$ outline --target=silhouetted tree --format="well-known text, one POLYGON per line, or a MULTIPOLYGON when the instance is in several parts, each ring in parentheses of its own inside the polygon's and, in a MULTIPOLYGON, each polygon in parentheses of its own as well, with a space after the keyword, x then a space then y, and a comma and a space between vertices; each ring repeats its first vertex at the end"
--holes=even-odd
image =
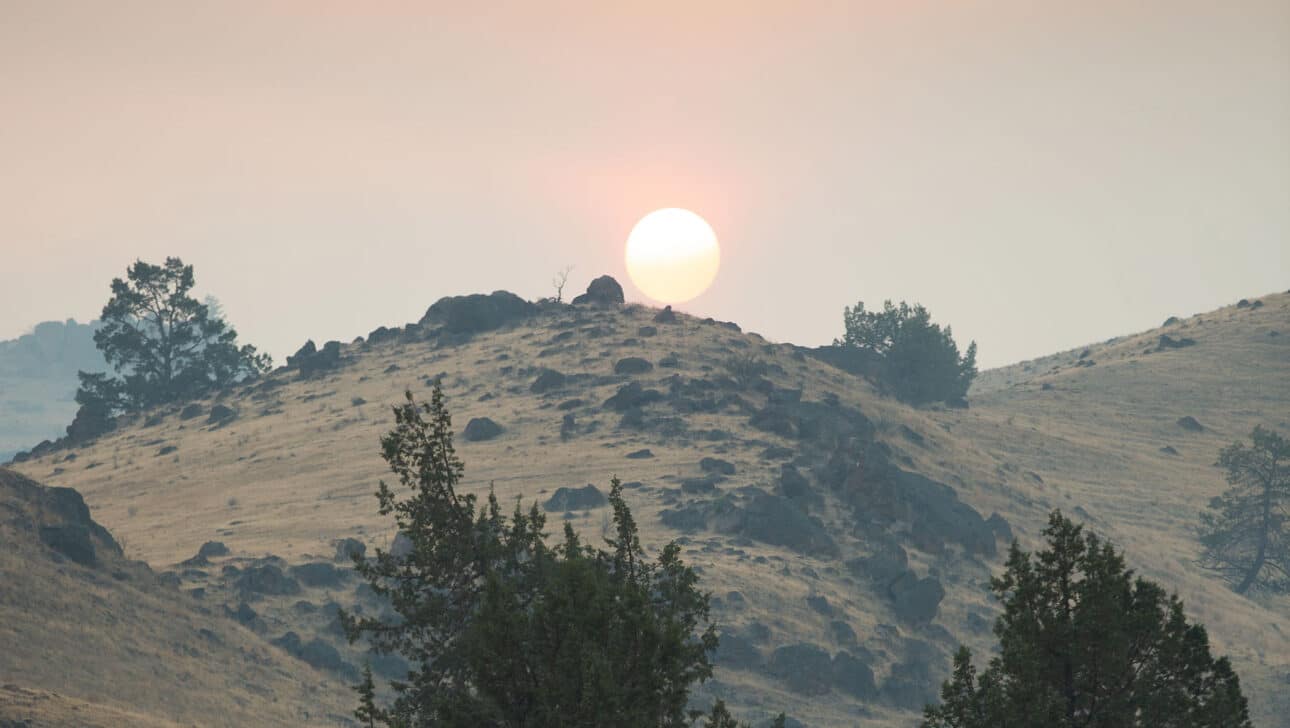
POLYGON ((159 266, 138 260, 128 268, 126 279, 115 278, 111 285, 112 296, 102 310, 100 326, 93 339, 116 374, 79 372, 80 384, 76 400, 95 414, 139 409, 161 403, 197 397, 266 371, 271 359, 249 345, 238 346, 236 332, 221 316, 213 315, 209 304, 198 301, 190 295, 195 282, 193 267, 172 256, 159 266))
POLYGON ((436 383, 429 403, 417 403, 409 392, 406 402, 394 408, 395 428, 382 438, 383 455, 402 488, 400 494, 382 481, 377 492, 380 513, 391 516, 409 545, 405 556, 379 550, 371 561, 356 559, 356 569, 378 595, 388 599, 396 618, 341 616, 351 641, 365 636, 378 652, 402 654, 413 665, 406 680, 393 683, 394 701, 377 719, 391 725, 482 726, 683 726, 693 719, 686 709, 690 685, 712 675, 708 656, 718 642, 712 625, 708 623, 709 597, 698 590, 696 573, 681 561, 677 544, 668 544, 652 561, 646 556, 617 478, 611 482, 612 532, 604 550, 583 544, 566 522, 562 544, 546 545, 544 516, 535 503, 526 513, 519 505, 507 519, 491 491, 485 503, 458 491, 464 469, 453 448, 452 425, 441 388, 436 383))
POLYGON ((552 283, 556 294, 553 300, 557 303, 563 303, 563 290, 567 283, 568 277, 574 267, 570 265, 565 267, 559 271, 553 276, 552 283))
POLYGON ((1048 547, 1032 557, 1013 542, 1004 575, 992 580, 992 588, 1005 607, 993 630, 1000 640, 1000 653, 979 676, 965 647, 955 657, 953 674, 941 690, 942 704, 925 708, 924 728, 1249 728, 1251 724, 1238 679, 1226 658, 1213 659, 1204 627, 1187 623, 1181 601, 1126 568, 1122 554, 1054 511, 1044 531, 1048 547))
POLYGON ((949 326, 943 328, 930 322, 930 313, 921 305, 910 306, 902 301, 898 307, 886 300, 882 312, 866 311, 863 302, 844 309, 844 335, 835 345, 860 348, 880 355, 885 362, 883 381, 900 400, 916 404, 938 401, 953 403, 964 398, 976 373, 976 345, 973 341, 961 357, 949 326))
POLYGON ((1227 482, 1233 487, 1211 500, 1208 511, 1202 513, 1199 536, 1203 549, 1201 566, 1221 573, 1239 594, 1252 590, 1284 591, 1290 588, 1290 538, 1285 530, 1290 516, 1290 443, 1275 431, 1256 426, 1251 434, 1251 446, 1237 442, 1223 449, 1216 464, 1225 469, 1227 482))

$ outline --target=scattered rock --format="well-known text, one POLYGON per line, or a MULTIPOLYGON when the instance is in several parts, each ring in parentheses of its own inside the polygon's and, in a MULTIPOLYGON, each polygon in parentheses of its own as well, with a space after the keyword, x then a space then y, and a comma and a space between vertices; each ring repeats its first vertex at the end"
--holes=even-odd
POLYGON ((288 367, 297 369, 302 377, 306 377, 337 368, 340 363, 340 341, 327 341, 320 351, 312 340, 308 340, 294 355, 288 357, 286 363, 288 367))
POLYGON ((331 563, 323 562, 312 562, 291 567, 290 572, 296 579, 307 586, 314 587, 337 587, 348 576, 348 572, 339 569, 331 563))
POLYGON ((581 488, 562 487, 557 489, 553 495, 542 505, 546 510, 555 512, 587 510, 604 506, 608 503, 606 496, 594 485, 589 484, 581 488))
POLYGON ((815 611, 826 616, 833 616, 834 612, 832 605, 828 602, 827 598, 821 595, 811 595, 806 598, 806 602, 809 607, 815 611))
POLYGON ((734 464, 723 459, 710 457, 705 457, 700 460, 699 465, 701 471, 705 473, 713 473, 723 475, 734 475, 736 471, 734 464))
POLYGON ((211 408, 209 416, 207 420, 208 424, 225 424, 235 419, 238 415, 238 411, 225 405, 217 404, 211 408))
POLYGON ((222 557, 230 554, 230 550, 223 542, 217 541, 208 541, 203 543, 197 552, 196 558, 206 560, 213 557, 222 557))
POLYGON ((334 561, 344 563, 350 563, 356 558, 361 559, 365 557, 366 549, 366 544, 358 539, 347 537, 333 541, 335 549, 334 561))
POLYGON ((637 334, 643 338, 652 337, 657 334, 657 327, 647 325, 639 327, 637 334))
POLYGON ((539 375, 530 386, 530 392, 537 394, 541 394, 562 387, 566 384, 567 376, 553 369, 543 369, 539 375))
POLYGON ((994 533, 997 539, 1001 539, 1006 543, 1010 543, 1013 539, 1013 532, 1007 520, 995 511, 986 521, 986 523, 994 533))
POLYGON ((1176 349, 1196 345, 1195 339, 1184 337, 1176 339, 1167 334, 1160 334, 1158 341, 1158 349, 1176 349))
POLYGON ((158 449, 157 456, 163 456, 171 454, 177 451, 178 447, 174 445, 166 445, 158 449))
POLYGON ((646 459, 653 458, 654 456, 651 450, 647 448, 637 450, 627 454, 625 457, 629 459, 646 459))
POLYGON ((934 619, 939 610, 939 605, 945 595, 944 589, 938 579, 934 577, 917 578, 912 572, 907 572, 888 588, 896 613, 902 620, 917 624, 925 624, 934 619))
POLYGON ((612 277, 608 275, 603 275, 590 282, 585 293, 574 298, 571 303, 575 305, 592 304, 620 304, 624 302, 624 294, 621 285, 612 277))
POLYGON ((680 362, 678 355, 675 353, 670 353, 659 359, 658 366, 661 368, 673 368, 671 369, 679 368, 680 362))
POLYGON ((800 694, 817 696, 829 693, 833 682, 833 665, 829 654, 816 645, 803 643, 779 647, 772 653, 768 666, 768 672, 779 679, 791 690, 800 694))
POLYGON ((723 478, 718 475, 710 475, 701 477, 683 479, 680 483, 682 492, 693 495, 710 494, 716 492, 716 486, 723 478))
POLYGON ((656 389, 644 389, 639 382, 633 381, 620 387, 615 395, 606 400, 603 406, 613 411, 624 412, 644 406, 664 399, 664 395, 656 389))
POLYGON ((858 637, 855 631, 847 622, 840 620, 834 620, 830 622, 829 628, 830 634, 836 643, 846 646, 852 646, 858 644, 858 637))
POLYGON ((653 370, 653 364, 646 360, 640 357, 627 357, 617 361, 614 366, 614 373, 621 375, 631 375, 647 373, 653 370))
POLYGON ((1202 432, 1205 428, 1201 423, 1193 417, 1189 415, 1179 418, 1176 422, 1176 424, 1183 429, 1192 432, 1202 432))
POLYGON ((716 665, 737 670, 753 670, 758 669, 762 666, 764 659, 759 649, 749 640, 737 634, 723 632, 720 636, 718 646, 713 660, 716 665))
POLYGON ((493 420, 487 417, 472 418, 467 424, 462 434, 463 438, 467 441, 472 442, 492 440, 498 436, 503 432, 503 428, 493 420))
POLYGON ((677 317, 671 306, 672 305, 667 305, 652 318, 655 323, 664 323, 668 324, 677 322, 677 317))
POLYGON ((1167 455, 1176 456, 1180 455, 1179 451, 1171 445, 1167 445, 1160 448, 1160 452, 1167 455))
POLYGON ((189 420, 201 416, 205 411, 204 407, 200 404, 196 403, 192 403, 182 408, 179 414, 179 418, 182 420, 189 420))
POLYGON ((831 674, 834 685, 843 692, 861 700, 871 700, 875 698, 878 692, 872 669, 867 664, 848 652, 842 651, 833 657, 831 674))
POLYGON ((278 567, 272 564, 264 564, 246 568, 238 577, 235 582, 235 587, 243 593, 274 595, 294 595, 300 593, 300 585, 296 580, 288 576, 278 567))
POLYGON ((355 396, 351 398, 351 405, 356 407, 361 406, 366 404, 368 402, 364 398, 355 396))

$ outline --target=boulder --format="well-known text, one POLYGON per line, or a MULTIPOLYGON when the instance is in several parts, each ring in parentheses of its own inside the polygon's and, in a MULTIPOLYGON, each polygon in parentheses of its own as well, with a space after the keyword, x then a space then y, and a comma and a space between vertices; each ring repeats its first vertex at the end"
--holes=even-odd
POLYGON ((664 399, 664 395, 657 390, 643 388, 639 382, 633 381, 620 387, 614 395, 605 401, 603 406, 608 409, 619 412, 624 412, 644 406, 664 399))
POLYGON ((95 566, 97 562, 96 550, 88 528, 82 524, 76 523, 65 523, 67 524, 41 526, 38 531, 39 540, 50 548, 74 562, 83 566, 95 566))
POLYGON ((200 404, 196 403, 192 403, 182 408, 179 414, 179 418, 182 420, 189 420, 201 416, 205 411, 204 407, 200 404))
POLYGON ((938 579, 931 576, 920 579, 911 572, 906 572, 888 587, 896 614, 904 621, 915 624, 926 624, 937 616, 939 609, 939 605, 946 594, 938 579))
POLYGON ((682 479, 680 483, 682 492, 689 494, 710 494, 716 492, 716 487, 724 478, 719 475, 711 474, 706 476, 682 479))
POLYGON ((552 369, 543 369, 539 375, 530 386, 530 392, 537 394, 542 394, 547 392, 564 386, 568 378, 562 373, 552 369))
POLYGON ((846 621, 840 620, 832 620, 829 625, 829 632, 835 642, 844 646, 855 646, 858 642, 858 637, 855 631, 846 621))
POLYGON ((723 632, 720 636, 718 646, 713 660, 716 665, 727 668, 739 670, 755 670, 762 666, 764 659, 759 649, 749 640, 737 634, 723 632))
POLYGON ((224 543, 219 541, 207 541, 200 546, 198 551, 196 557, 200 559, 208 559, 214 557, 220 557, 229 555, 230 551, 224 543))
POLYGON ((1183 429, 1192 432, 1202 432, 1205 428, 1201 423, 1193 417, 1189 415, 1179 418, 1176 422, 1176 424, 1183 429))
POLYGON ((622 286, 612 277, 608 275, 603 275, 593 280, 588 286, 585 293, 574 298, 571 303, 575 305, 592 304, 620 304, 625 301, 622 286))
POLYGON ((562 487, 557 489, 553 495, 542 506, 548 511, 578 511, 601 507, 607 504, 607 498, 596 486, 589 484, 581 488, 562 487))
POLYGON ((726 475, 734 475, 736 471, 734 464, 723 459, 710 457, 705 457, 700 460, 699 465, 701 472, 708 473, 726 475))
POLYGON ((207 420, 208 424, 225 424, 235 419, 238 415, 237 410, 222 404, 215 404, 211 409, 207 420))
POLYGON ((629 459, 646 459, 653 458, 654 456, 651 450, 647 448, 637 450, 627 454, 625 457, 629 459))
POLYGON ((653 370, 653 364, 647 360, 640 357, 627 357, 617 361, 614 366, 614 373, 621 375, 631 375, 647 373, 653 370))
POLYGON ((238 577, 235 582, 235 587, 244 594, 293 595, 300 593, 300 585, 296 580, 288 576, 278 567, 272 564, 263 564, 246 568, 238 577))
POLYGON ((768 673, 782 681, 790 690, 804 695, 815 696, 828 694, 834 681, 832 660, 826 651, 814 644, 800 643, 777 648, 772 654, 768 664, 768 673))
POLYGON ((667 305, 653 317, 653 322, 668 324, 677 322, 677 317, 671 305, 667 305))
POLYGON ((462 435, 465 440, 471 442, 493 440, 503 432, 503 428, 489 417, 472 418, 467 424, 462 435))
POLYGON ((312 587, 337 587, 348 576, 348 572, 339 569, 331 563, 323 562, 311 562, 291 567, 290 571, 292 576, 305 585, 312 587))
POLYGON ((878 691, 873 672, 869 665, 848 652, 843 651, 833 656, 831 673, 834 686, 841 691, 856 698, 863 700, 871 700, 877 697, 878 691))
POLYGON ((302 377, 310 376, 337 368, 340 363, 340 341, 327 341, 322 348, 318 349, 312 340, 308 340, 294 355, 287 357, 286 366, 297 369, 302 377))
POLYGON ((815 611, 825 616, 833 616, 834 609, 825 596, 819 595, 811 595, 806 598, 806 602, 809 607, 815 611))
POLYGON ((444 331, 451 334, 468 335, 497 329, 508 323, 528 317, 537 312, 537 306, 508 291, 499 290, 489 294, 474 294, 441 298, 429 307, 419 323, 422 328, 440 324, 444 331))
POLYGON ((335 546, 335 550, 334 561, 338 562, 347 563, 351 562, 356 558, 364 558, 366 551, 366 544, 358 539, 346 537, 333 542, 335 546))
POLYGON ((767 544, 785 547, 804 554, 836 557, 839 548, 819 520, 810 517, 791 501, 780 496, 758 492, 744 505, 738 505, 727 499, 717 500, 708 516, 717 531, 739 535, 767 544))

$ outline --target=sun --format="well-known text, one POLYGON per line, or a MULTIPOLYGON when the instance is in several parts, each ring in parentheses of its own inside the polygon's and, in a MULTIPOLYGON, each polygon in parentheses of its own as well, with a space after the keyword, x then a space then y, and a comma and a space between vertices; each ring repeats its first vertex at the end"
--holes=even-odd
POLYGON ((631 280, 646 296, 661 303, 674 304, 686 302, 703 293, 715 279, 720 264, 720 254, 716 235, 711 226, 699 215, 681 208, 663 208, 647 214, 633 228, 626 242, 626 267, 631 280))

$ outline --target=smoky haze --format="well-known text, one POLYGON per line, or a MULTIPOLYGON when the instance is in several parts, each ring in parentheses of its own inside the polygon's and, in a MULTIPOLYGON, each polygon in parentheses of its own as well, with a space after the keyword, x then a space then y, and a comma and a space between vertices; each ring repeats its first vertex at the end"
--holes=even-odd
POLYGON ((704 215, 721 239, 723 265, 712 289, 680 309, 731 320, 772 339, 821 344, 840 334, 842 306, 891 298, 922 302, 962 340, 976 339, 988 367, 1159 324, 1162 320, 1290 286, 1290 5, 1281 0, 1239 2, 533 3, 152 2, 82 3, 9 1, 0 10, 0 274, 0 338, 16 337, 40 320, 93 319, 130 261, 177 255, 196 265, 201 295, 216 294, 244 339, 282 358, 306 338, 347 340, 381 325, 415 321, 438 296, 504 288, 529 298, 549 295, 551 274, 571 263, 570 292, 607 271, 642 301, 625 274, 622 246, 634 221, 655 207, 682 206, 704 215))

